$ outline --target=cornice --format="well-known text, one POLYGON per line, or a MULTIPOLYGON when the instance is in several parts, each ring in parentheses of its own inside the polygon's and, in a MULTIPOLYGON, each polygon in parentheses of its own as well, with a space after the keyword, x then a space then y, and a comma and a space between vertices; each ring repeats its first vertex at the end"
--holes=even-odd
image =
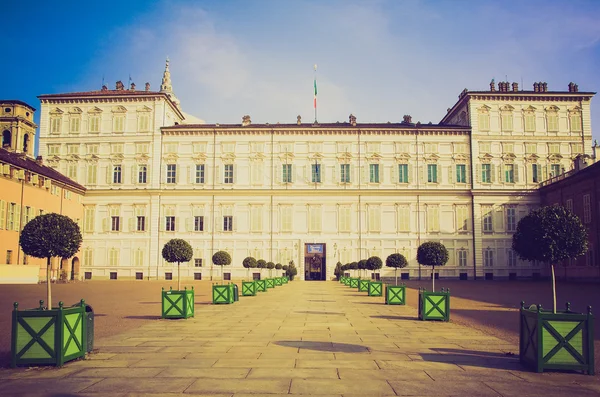
POLYGON ((315 129, 278 130, 252 129, 248 127, 222 130, 216 127, 213 129, 204 129, 174 130, 161 128, 161 133, 166 136, 200 136, 204 135, 231 136, 240 136, 245 135, 258 136, 263 135, 267 136, 274 135, 284 136, 297 135, 324 136, 322 135, 360 135, 364 136, 387 135, 410 135, 453 136, 463 135, 467 136, 471 134, 471 127, 465 127, 461 130, 441 130, 416 128, 411 130, 399 129, 371 130, 361 130, 357 129, 353 130, 315 129))

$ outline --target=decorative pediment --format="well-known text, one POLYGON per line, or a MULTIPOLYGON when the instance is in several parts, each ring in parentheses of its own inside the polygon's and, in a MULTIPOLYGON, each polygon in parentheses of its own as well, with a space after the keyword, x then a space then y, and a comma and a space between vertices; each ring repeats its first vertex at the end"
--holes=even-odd
POLYGON ((577 106, 572 107, 574 108, 568 109, 568 112, 571 114, 576 114, 581 113, 581 107, 577 106))
POLYGON ((491 109, 492 108, 486 105, 484 105, 477 109, 481 113, 488 113, 491 109))
POLYGON ((199 163, 203 163, 206 161, 207 157, 205 153, 201 152, 193 155, 192 158, 195 162, 199 163))
POLYGON ((60 162, 61 158, 57 155, 53 155, 53 156, 45 160, 48 161, 49 163, 53 163, 58 164, 60 162))
POLYGON ((504 153, 501 157, 504 162, 507 163, 514 163, 516 156, 512 153, 504 153))
POLYGON ((548 161, 551 163, 560 163, 563 158, 563 156, 559 154, 555 153, 548 155, 548 161))
POLYGON ((221 158, 224 164, 232 164, 235 160, 235 154, 231 153, 227 153, 223 155, 222 154, 221 158))
POLYGON ((374 153, 370 155, 365 158, 370 162, 379 162, 383 158, 380 154, 376 153, 374 153))
POLYGON ((400 153, 402 154, 397 154, 395 157, 396 162, 399 163, 406 163, 410 160, 411 156, 407 153, 400 153))
POLYGON ((180 157, 175 153, 169 153, 164 155, 163 156, 163 160, 168 161, 175 161, 180 157))
POLYGON ((264 161, 266 157, 263 152, 260 152, 252 154, 250 157, 249 157, 251 161, 264 161))
POLYGON ((58 108, 54 108, 53 110, 49 112, 51 116, 52 115, 60 115, 64 114, 64 110, 63 112, 62 110, 58 108))
POLYGON ((142 163, 143 163, 147 162, 150 158, 147 154, 143 153, 145 154, 139 154, 135 156, 136 161, 142 163))
POLYGON ((308 157, 309 161, 312 160, 321 160, 325 157, 320 153, 316 153, 313 155, 308 157))
POLYGON ((289 152, 285 152, 285 153, 280 154, 279 159, 283 162, 291 162, 293 161, 295 157, 293 153, 289 152))
POLYGON ((501 106, 500 109, 503 112, 510 112, 514 111, 514 107, 513 107, 510 105, 503 105, 505 106, 501 106))
POLYGON ((466 162, 470 159, 469 158, 467 155, 460 153, 458 154, 454 154, 453 157, 452 157, 455 162, 466 162))
POLYGON ((101 158, 98 155, 94 154, 89 154, 85 156, 85 159, 89 162, 96 162, 101 158))
POLYGON ((93 114, 98 114, 103 112, 102 109, 99 108, 95 106, 88 110, 88 113, 93 114))
POLYGON ((119 105, 112 108, 112 112, 115 113, 126 113, 127 111, 127 109, 123 106, 119 105))
POLYGON ((553 105, 550 106, 549 106, 545 109, 547 112, 551 112, 555 113, 559 111, 560 110, 557 106, 553 105))
POLYGON ((529 154, 524 158, 525 162, 530 163, 537 163, 540 158, 540 157, 535 154, 529 154))
POLYGON ((492 161, 493 157, 493 156, 487 153, 479 157, 481 163, 490 163, 492 161))
POLYGON ((144 106, 138 107, 137 112, 151 112, 152 110, 151 108, 145 105, 144 106))
POLYGON ((536 110, 536 108, 531 105, 530 105, 522 110, 524 111, 522 112, 529 113, 534 113, 536 110))
POLYGON ((340 163, 346 163, 350 161, 351 161, 352 157, 351 153, 347 152, 343 152, 338 154, 337 158, 340 163))
POLYGON ((68 161, 76 161, 80 160, 80 156, 76 154, 69 154, 66 159, 68 161))
POLYGON ((81 114, 83 113, 81 109, 82 108, 76 107, 72 107, 69 111, 70 114, 81 114))
POLYGON ((116 154, 111 154, 109 158, 110 158, 111 162, 118 164, 124 160, 124 155, 121 153, 114 153, 116 154))
POLYGON ((425 155, 424 159, 426 163, 437 163, 440 157, 436 154, 425 155))

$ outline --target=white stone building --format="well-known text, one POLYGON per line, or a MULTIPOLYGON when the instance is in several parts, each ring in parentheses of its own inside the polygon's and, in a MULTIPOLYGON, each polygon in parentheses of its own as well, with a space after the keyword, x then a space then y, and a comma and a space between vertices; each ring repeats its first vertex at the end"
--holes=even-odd
MULTIPOLYGON (((241 124, 189 124, 173 93, 167 64, 160 91, 126 89, 118 82, 117 89, 41 96, 40 153, 48 163, 86 187, 82 271, 88 278, 149 279, 176 277, 177 268, 163 261, 160 250, 171 237, 190 241, 195 253, 193 261, 181 265, 182 278, 220 279, 220 269, 212 269, 211 254, 222 249, 232 254, 233 264, 224 271, 232 278, 247 277, 241 261, 248 256, 284 264, 294 260, 301 279, 331 279, 337 261, 343 264, 376 255, 384 259, 393 252, 405 253, 410 265, 401 271, 406 278, 429 277, 430 270, 415 263, 416 249, 421 242, 432 240, 443 242, 451 253, 447 266, 439 270, 440 277, 531 277, 540 273, 540 268, 519 260, 511 249, 511 237, 519 219, 539 203, 538 184, 551 175, 569 170, 576 154, 591 151, 590 100, 595 93, 581 92, 571 83, 568 92, 548 91, 545 83, 535 83, 533 91, 519 91, 516 83, 490 84, 490 91, 464 91, 439 124, 413 124, 409 115, 400 123, 360 124, 353 115, 344 123, 307 123, 255 124, 245 115, 241 124)), ((382 268, 382 276, 391 276, 394 270, 382 268)))

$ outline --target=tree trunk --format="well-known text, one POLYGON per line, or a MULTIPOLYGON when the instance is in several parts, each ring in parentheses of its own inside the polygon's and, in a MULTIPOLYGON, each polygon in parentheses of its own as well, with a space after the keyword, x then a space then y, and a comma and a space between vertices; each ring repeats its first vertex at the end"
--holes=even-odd
POLYGON ((556 283, 555 276, 554 265, 551 265, 552 286, 553 300, 553 313, 556 314, 556 283))
POLYGON ((433 266, 432 269, 432 292, 435 292, 435 266, 433 266))
POLYGON ((176 262, 178 263, 178 288, 177 286, 178 291, 181 290, 180 283, 180 262, 176 262))
POLYGON ((51 294, 51 275, 50 277, 51 271, 51 257, 48 257, 47 260, 47 306, 48 310, 52 309, 51 294))
POLYGON ((398 285, 397 272, 397 268, 395 268, 395 283, 396 287, 398 285))

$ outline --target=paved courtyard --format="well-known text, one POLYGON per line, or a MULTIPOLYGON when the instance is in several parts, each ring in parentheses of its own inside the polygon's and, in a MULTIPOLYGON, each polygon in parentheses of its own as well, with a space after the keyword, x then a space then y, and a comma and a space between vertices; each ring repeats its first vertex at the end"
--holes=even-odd
MULTIPOLYGON (((95 351, 88 359, 69 363, 62 368, 0 369, 0 396, 121 396, 186 394, 235 396, 288 395, 335 396, 563 396, 567 395, 596 396, 600 394, 600 384, 597 377, 568 373, 534 373, 521 367, 518 361, 518 345, 509 338, 502 339, 478 327, 455 321, 448 323, 418 321, 415 306, 386 306, 381 298, 371 297, 334 282, 294 282, 254 297, 243 297, 233 305, 208 305, 210 283, 203 283, 197 292, 196 318, 184 320, 159 320, 159 283, 145 283, 154 301, 136 302, 141 312, 131 314, 139 323, 118 333, 100 332, 95 341, 95 351), (153 314, 146 314, 151 306, 153 314)), ((118 305, 119 296, 106 296, 112 305, 118 305)), ((5 331, 6 313, 3 309, 1 328, 5 331)), ((100 310, 97 322, 103 321, 100 310)), ((413 290, 408 299, 415 299, 413 290)))

